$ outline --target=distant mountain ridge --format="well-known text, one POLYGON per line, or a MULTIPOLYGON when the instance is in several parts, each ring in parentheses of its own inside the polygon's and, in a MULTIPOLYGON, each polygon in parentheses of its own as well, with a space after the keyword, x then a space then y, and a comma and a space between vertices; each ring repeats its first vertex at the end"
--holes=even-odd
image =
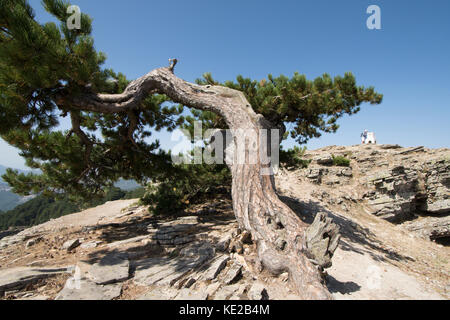
MULTIPOLYGON (((32 196, 28 196, 26 197, 20 196, 10 191, 10 187, 1 177, 4 173, 5 175, 7 167, 0 164, 0 211, 6 211, 10 210, 34 197, 32 196)), ((26 172, 28 171, 17 169, 21 172, 26 172)))
MULTIPOLYGON (((10 186, 6 182, 1 179, 1 176, 6 173, 7 167, 0 164, 0 215, 2 210, 4 212, 13 209, 17 206, 35 197, 33 196, 25 196, 27 197, 20 196, 10 191, 10 186)), ((140 186, 133 180, 125 180, 121 179, 114 185, 117 187, 125 191, 134 190, 140 186)), ((23 173, 27 173, 33 170, 28 170, 14 169, 23 173)))
POLYGON ((30 226, 43 223, 51 219, 55 219, 64 215, 80 211, 88 208, 95 207, 109 201, 113 201, 121 199, 134 199, 142 197, 144 195, 145 189, 141 188, 130 191, 125 191, 116 187, 110 189, 103 198, 89 201, 76 203, 72 202, 66 197, 59 199, 50 198, 39 195, 28 201, 0 215, 0 230, 6 230, 11 227, 30 226))

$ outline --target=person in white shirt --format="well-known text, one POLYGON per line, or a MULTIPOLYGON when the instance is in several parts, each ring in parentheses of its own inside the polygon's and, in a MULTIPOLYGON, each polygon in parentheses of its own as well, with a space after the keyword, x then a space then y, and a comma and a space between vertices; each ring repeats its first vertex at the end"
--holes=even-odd
POLYGON ((364 144, 366 143, 367 135, 368 131, 366 128, 362 134, 361 132, 361 143, 364 144))

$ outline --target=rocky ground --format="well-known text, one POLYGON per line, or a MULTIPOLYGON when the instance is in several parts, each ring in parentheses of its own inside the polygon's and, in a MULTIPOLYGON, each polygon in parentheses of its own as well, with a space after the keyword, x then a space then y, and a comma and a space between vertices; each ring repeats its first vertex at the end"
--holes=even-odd
POLYGON ((347 147, 333 146, 306 152, 304 158, 312 160, 307 169, 290 171, 284 170, 279 172, 276 181, 278 189, 286 202, 310 223, 316 212, 325 211, 340 226, 342 239, 333 259, 333 266, 328 271, 330 289, 338 299, 430 299, 450 296, 450 249, 447 245, 450 234, 450 149, 402 148, 395 145, 357 145, 347 147), (344 156, 350 160, 350 167, 333 166, 333 158, 337 156, 344 156))
MULTIPOLYGON (((174 217, 158 218, 150 215, 146 207, 135 205, 136 200, 119 200, 75 214, 65 216, 0 239, 0 297, 6 299, 297 299, 286 274, 275 277, 254 270, 255 248, 248 234, 237 229, 229 199, 220 197, 207 203, 194 206, 181 215, 174 217)), ((331 147, 308 152, 304 155, 312 161, 307 169, 278 172, 276 180, 280 196, 304 221, 311 222, 317 212, 326 212, 341 227, 342 239, 333 259, 333 265, 328 271, 327 286, 336 299, 448 299, 450 295, 450 250, 446 242, 449 230, 448 219, 449 149, 400 148, 396 146, 369 146, 331 147), (350 167, 337 167, 332 164, 332 156, 344 155, 350 159, 350 167)))

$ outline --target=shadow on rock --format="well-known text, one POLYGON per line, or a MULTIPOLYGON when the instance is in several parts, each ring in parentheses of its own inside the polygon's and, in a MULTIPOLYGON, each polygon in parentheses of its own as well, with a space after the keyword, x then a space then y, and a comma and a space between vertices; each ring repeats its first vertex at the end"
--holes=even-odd
POLYGON ((411 258, 400 254, 394 251, 385 248, 380 241, 376 240, 376 236, 369 229, 365 228, 351 220, 342 216, 337 215, 327 209, 319 202, 314 201, 302 202, 298 201, 297 199, 285 196, 280 196, 280 199, 287 205, 305 222, 309 224, 313 222, 316 213, 321 212, 325 212, 328 216, 332 218, 334 223, 339 226, 341 237, 339 248, 346 251, 352 251, 361 254, 369 254, 375 261, 386 261, 386 258, 391 260, 400 261, 415 261, 411 258), (360 244, 365 249, 356 248, 352 243, 360 244))
POLYGON ((352 281, 342 282, 329 275, 327 277, 327 287, 331 293, 336 293, 347 294, 355 292, 360 290, 361 286, 356 283, 352 281))

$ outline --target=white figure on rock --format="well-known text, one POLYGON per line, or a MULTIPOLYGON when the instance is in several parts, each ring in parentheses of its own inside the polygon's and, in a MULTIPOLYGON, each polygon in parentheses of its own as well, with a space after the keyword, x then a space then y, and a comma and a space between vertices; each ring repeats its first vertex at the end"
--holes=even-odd
POLYGON ((367 134, 368 132, 366 128, 362 134, 361 132, 361 143, 364 144, 365 144, 367 138, 367 134))
POLYGON ((373 132, 368 132, 368 131, 366 128, 362 134, 361 132, 361 143, 364 144, 376 144, 376 140, 375 133, 373 132))

